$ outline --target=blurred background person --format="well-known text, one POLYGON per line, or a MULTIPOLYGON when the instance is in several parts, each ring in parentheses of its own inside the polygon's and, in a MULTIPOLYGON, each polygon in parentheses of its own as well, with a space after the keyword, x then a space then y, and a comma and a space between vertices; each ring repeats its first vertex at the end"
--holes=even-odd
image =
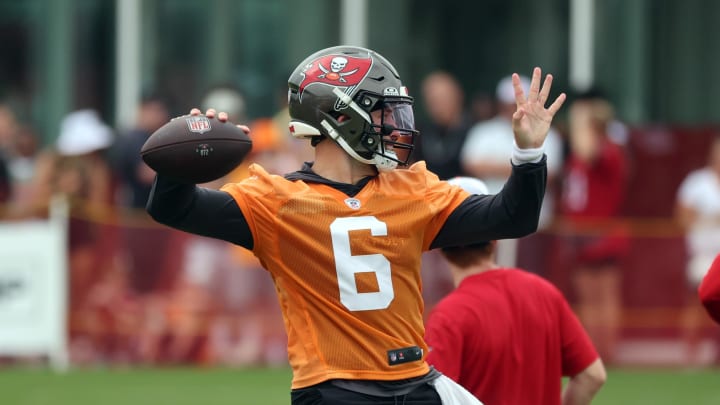
MULTIPOLYGON (((71 201, 71 214, 84 220, 91 218, 101 218, 107 214, 107 209, 113 205, 114 199, 115 184, 108 155, 108 150, 114 142, 114 133, 111 127, 102 121, 98 113, 90 108, 69 113, 61 121, 59 134, 55 144, 43 150, 37 158, 33 181, 33 194, 35 198, 32 204, 23 207, 23 214, 28 217, 45 216, 50 199, 55 195, 64 195, 71 201)), ((77 237, 90 241, 94 236, 83 233, 77 237)), ((71 228, 71 245, 74 241, 71 228)))
POLYGON ((77 316, 79 310, 87 301, 92 286, 102 278, 105 272, 117 264, 115 248, 117 241, 114 225, 116 219, 114 209, 115 184, 107 151, 114 142, 114 132, 94 109, 82 109, 68 113, 61 121, 59 134, 54 145, 43 150, 38 157, 33 180, 31 193, 34 200, 17 207, 14 211, 19 218, 47 218, 51 199, 56 196, 65 196, 69 204, 68 244, 69 254, 69 305, 71 342, 78 335, 91 334, 77 316))
MULTIPOLYGON (((465 173, 485 181, 492 195, 499 192, 510 175, 511 169, 510 157, 513 145, 512 116, 516 109, 515 96, 511 76, 501 78, 496 87, 495 96, 496 115, 491 119, 477 123, 470 130, 460 155, 462 167, 465 173)), ((547 157, 548 179, 538 229, 542 230, 552 223, 555 210, 555 195, 557 191, 556 182, 563 163, 563 147, 561 137, 555 129, 551 128, 545 141, 544 148, 547 157)), ((544 272, 539 261, 543 260, 546 249, 538 237, 532 235, 521 240, 498 240, 497 262, 502 265, 515 266, 518 262, 518 250, 523 249, 521 255, 528 256, 526 262, 529 270, 538 273, 544 272)), ((527 77, 521 76, 521 83, 525 92, 529 90, 530 81, 527 77)))
POLYGON ((675 214, 678 222, 686 232, 686 246, 688 257, 686 269, 687 295, 683 317, 684 335, 687 348, 687 361, 691 364, 699 364, 699 346, 705 317, 696 293, 699 285, 720 250, 720 133, 711 142, 705 166, 689 173, 678 188, 675 214))
POLYGON ((442 179, 447 179, 464 174, 459 160, 460 152, 468 131, 473 122, 465 109, 465 95, 460 85, 454 76, 444 71, 435 71, 426 76, 423 80, 421 85, 422 99, 427 118, 417 124, 421 135, 415 145, 414 160, 425 160, 428 169, 435 173, 442 179))
POLYGON ((561 263, 570 263, 570 276, 577 302, 577 312, 606 364, 613 361, 620 329, 622 305, 621 264, 628 251, 629 240, 622 224, 617 221, 622 213, 628 179, 628 165, 623 148, 608 137, 608 124, 613 121, 614 111, 608 100, 597 91, 593 90, 576 96, 569 109, 569 153, 563 173, 560 213, 562 222, 560 230, 561 234, 555 251, 559 252, 561 263))
POLYGON ((7 159, 8 169, 11 187, 11 206, 21 206, 32 201, 32 180, 35 174, 37 162, 37 158, 40 151, 40 142, 36 129, 27 123, 18 127, 13 140, 11 144, 12 148, 8 153, 7 159))
POLYGON ((168 103, 164 97, 156 93, 148 93, 142 97, 137 107, 136 122, 128 129, 121 132, 113 145, 112 154, 114 166, 119 183, 118 200, 123 209, 125 258, 129 274, 129 283, 133 291, 141 296, 159 289, 168 288, 172 262, 172 250, 168 249, 174 233, 156 226, 151 221, 144 208, 156 173, 141 159, 140 150, 151 134, 168 122, 170 118, 168 103))
MULTIPOLYGON (((538 276, 520 269, 499 266, 494 260, 496 240, 467 246, 441 249, 443 258, 448 262, 456 288, 437 304, 430 314, 426 327, 426 339, 430 348, 427 360, 442 373, 453 379, 487 404, 589 404, 606 379, 604 366, 590 339, 562 294, 554 285, 538 276), (564 376, 570 377, 563 389, 561 380, 564 376)), ((483 182, 474 178, 460 177, 449 181, 474 194, 487 194, 487 189, 483 182)))
POLYGON ((143 96, 137 108, 137 118, 134 126, 120 133, 113 147, 113 152, 121 182, 120 187, 120 201, 125 206, 144 210, 154 178, 155 172, 144 163, 140 155, 140 150, 151 134, 168 122, 171 118, 167 101, 158 94, 151 93, 143 96))
POLYGON ((13 183, 12 174, 9 161, 14 154, 15 143, 20 129, 20 125, 14 112, 9 105, 0 102, 0 213, 6 216, 10 215, 9 208, 6 204, 10 201, 13 191, 13 183))
POLYGON ((0 152, 6 153, 13 149, 13 145, 17 130, 21 126, 14 111, 9 104, 0 101, 0 152))
POLYGON ((5 203, 1 210, 7 218, 12 218, 22 214, 17 212, 25 210, 27 205, 32 203, 33 181, 37 164, 36 160, 40 149, 40 141, 35 129, 31 124, 20 122, 11 107, 0 103, 0 203, 5 203))
MULTIPOLYGON (((425 76, 421 84, 421 95, 425 118, 417 124, 421 135, 415 140, 414 160, 425 160, 427 168, 443 179, 447 179, 464 174, 460 161, 460 152, 472 123, 472 119, 465 107, 465 94, 460 84, 455 77, 446 71, 438 70, 425 76)), ((453 287, 447 271, 438 271, 447 266, 436 251, 423 252, 422 269, 423 284, 427 287, 422 290, 427 303, 434 304, 453 287)))

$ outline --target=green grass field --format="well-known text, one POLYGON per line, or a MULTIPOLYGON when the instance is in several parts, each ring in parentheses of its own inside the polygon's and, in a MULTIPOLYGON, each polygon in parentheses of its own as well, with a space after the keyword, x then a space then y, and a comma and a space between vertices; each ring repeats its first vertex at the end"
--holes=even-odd
MULTIPOLYGON (((0 405, 231 405, 289 405, 290 369, 206 369, 192 368, 169 369, 137 369, 75 370, 61 375, 47 370, 6 368, 0 370, 0 405)), ((687 371, 679 370, 610 370, 607 384, 592 404, 628 404, 669 405, 686 404, 701 405, 720 404, 720 369, 687 371)))

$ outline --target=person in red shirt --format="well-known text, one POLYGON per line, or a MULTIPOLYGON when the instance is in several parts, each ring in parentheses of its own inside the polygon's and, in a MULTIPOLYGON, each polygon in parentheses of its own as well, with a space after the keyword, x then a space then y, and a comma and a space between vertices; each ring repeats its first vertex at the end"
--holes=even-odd
MULTIPOLYGON (((607 379, 604 366, 588 336, 560 291, 550 283, 539 276, 517 268, 500 268, 495 261, 496 240, 462 247, 440 249, 447 261, 457 288, 437 304, 430 313, 426 326, 426 340, 430 349, 426 360, 439 371, 457 382, 487 404, 588 404, 607 379), (562 385, 563 375, 571 377, 563 390, 562 385)), ((474 178, 460 177, 449 180, 474 194, 484 194, 484 183, 474 178)))
POLYGON ((698 294, 701 302, 710 316, 718 323, 720 323, 720 253, 715 258, 707 273, 704 277, 698 289, 698 294))
POLYGON ((629 176, 628 161, 623 147, 611 140, 609 128, 614 119, 614 108, 599 90, 591 90, 578 96, 571 104, 568 115, 570 152, 565 164, 558 216, 559 229, 555 252, 558 256, 558 269, 568 264, 578 316, 594 343, 603 360, 608 364, 613 361, 620 332, 622 307, 622 263, 629 249, 629 232, 620 220, 629 176))

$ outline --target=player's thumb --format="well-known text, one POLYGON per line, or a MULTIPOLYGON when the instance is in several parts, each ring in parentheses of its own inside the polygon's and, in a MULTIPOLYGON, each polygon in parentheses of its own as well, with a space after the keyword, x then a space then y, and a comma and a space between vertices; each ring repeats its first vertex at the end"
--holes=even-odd
POLYGON ((525 116, 526 114, 524 109, 520 108, 518 108, 512 116, 512 126, 513 130, 515 130, 519 129, 522 125, 522 120, 525 116))

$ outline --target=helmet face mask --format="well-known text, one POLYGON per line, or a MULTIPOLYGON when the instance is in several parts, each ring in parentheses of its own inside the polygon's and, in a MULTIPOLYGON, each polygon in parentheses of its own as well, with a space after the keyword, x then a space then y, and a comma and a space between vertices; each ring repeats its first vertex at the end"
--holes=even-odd
POLYGON ((351 156, 360 162, 377 166, 379 170, 387 170, 408 162, 417 132, 414 128, 413 103, 394 68, 385 58, 370 50, 358 47, 341 46, 326 49, 313 54, 300 64, 290 76, 289 83, 288 101, 291 119, 290 128, 292 135, 299 138, 329 137, 339 145, 351 156))
POLYGON ((376 110, 371 112, 372 119, 373 123, 369 125, 369 129, 364 132, 363 140, 366 144, 368 139, 372 139, 371 144, 380 143, 379 148, 375 148, 374 152, 382 157, 394 161, 399 164, 404 165, 408 163, 413 147, 414 136, 418 133, 414 128, 414 119, 412 105, 404 101, 383 101, 376 110))

